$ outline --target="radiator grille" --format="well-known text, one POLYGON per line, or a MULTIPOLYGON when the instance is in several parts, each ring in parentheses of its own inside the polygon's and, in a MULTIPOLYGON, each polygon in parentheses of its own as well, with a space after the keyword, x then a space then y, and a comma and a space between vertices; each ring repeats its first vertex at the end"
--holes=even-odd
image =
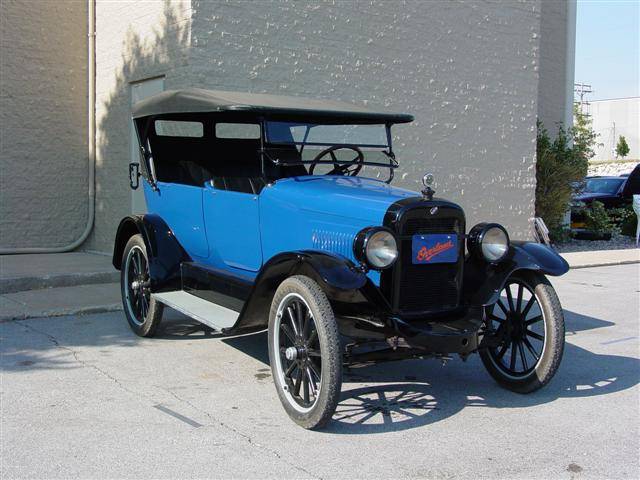
POLYGON ((458 233, 458 220, 454 218, 438 218, 434 219, 422 218, 409 218, 404 224, 401 235, 408 235, 434 233, 447 233, 454 232, 458 233))
POLYGON ((411 240, 403 240, 403 253, 401 274, 399 280, 399 297, 398 306, 401 311, 409 312, 432 311, 448 310, 456 307, 458 300, 457 274, 458 270, 458 264, 413 265, 411 258, 411 240))
POLYGON ((406 214, 406 218, 401 219, 397 224, 400 241, 400 259, 393 271, 393 303, 396 310, 404 313, 437 312, 455 309, 459 304, 464 243, 462 236, 464 232, 464 218, 458 210, 441 209, 436 218, 430 216, 426 210, 421 208, 412 210, 406 214), (416 234, 431 234, 434 233, 454 233, 459 235, 460 249, 458 262, 449 264, 417 265, 412 264, 412 236, 416 234))

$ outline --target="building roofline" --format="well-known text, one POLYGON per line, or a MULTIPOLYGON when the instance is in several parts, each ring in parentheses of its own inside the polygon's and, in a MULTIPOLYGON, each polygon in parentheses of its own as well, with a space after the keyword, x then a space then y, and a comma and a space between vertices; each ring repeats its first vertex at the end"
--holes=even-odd
POLYGON ((594 100, 590 100, 589 103, 599 102, 606 101, 621 100, 636 99, 640 99, 640 96, 631 96, 627 97, 624 97, 610 98, 594 100))

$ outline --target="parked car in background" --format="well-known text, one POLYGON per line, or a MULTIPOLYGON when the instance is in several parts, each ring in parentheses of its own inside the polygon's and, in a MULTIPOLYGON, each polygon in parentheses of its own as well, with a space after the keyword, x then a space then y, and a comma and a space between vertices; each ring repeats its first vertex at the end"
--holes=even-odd
POLYGON ((571 212, 571 229, 585 229, 584 207, 588 207, 595 201, 602 203, 605 209, 609 209, 622 207, 626 205, 630 205, 634 194, 640 194, 640 164, 638 164, 630 174, 625 174, 618 176, 594 176, 586 177, 583 188, 576 190, 572 199, 571 212))
POLYGON ((588 177, 585 180, 585 186, 574 198, 575 201, 581 202, 587 205, 597 200, 604 204, 606 208, 612 208, 620 206, 624 203, 624 199, 622 193, 626 181, 625 177, 606 176, 588 177))

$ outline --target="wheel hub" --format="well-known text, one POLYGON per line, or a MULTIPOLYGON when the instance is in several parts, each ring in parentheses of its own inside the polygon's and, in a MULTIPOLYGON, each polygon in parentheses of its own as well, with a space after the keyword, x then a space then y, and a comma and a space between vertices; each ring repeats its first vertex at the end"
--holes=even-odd
POLYGON ((520 315, 514 314, 508 315, 508 327, 510 331, 511 338, 518 341, 523 339, 525 335, 525 328, 523 320, 520 315))
POLYGON ((295 347, 288 347, 285 351, 285 356, 287 360, 292 361, 297 359, 298 357, 298 349, 295 347))

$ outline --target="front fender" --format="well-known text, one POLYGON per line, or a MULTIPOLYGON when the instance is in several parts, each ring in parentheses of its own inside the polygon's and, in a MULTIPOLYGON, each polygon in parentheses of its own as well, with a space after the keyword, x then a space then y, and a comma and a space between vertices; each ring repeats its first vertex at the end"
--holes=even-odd
POLYGON ((506 259, 498 264, 492 265, 471 256, 466 259, 464 269, 463 295, 466 303, 472 306, 479 306, 490 305, 496 302, 508 278, 515 272, 519 270, 530 270, 553 276, 559 276, 564 274, 569 270, 569 266, 565 259, 552 249, 542 244, 530 242, 513 241, 506 259))
POLYGON ((297 275, 304 275, 311 278, 319 284, 332 304, 368 304, 375 302, 386 301, 372 283, 369 278, 348 259, 326 252, 306 250, 278 254, 268 261, 263 267, 256 278, 251 292, 241 312, 236 325, 223 332, 227 334, 242 330, 254 330, 268 325, 268 314, 274 294, 280 283, 290 276, 297 275))
POLYGON ((126 217, 121 221, 116 234, 112 264, 116 269, 120 269, 125 246, 129 239, 136 234, 140 234, 145 244, 149 261, 149 266, 151 281, 151 291, 156 292, 176 290, 181 288, 181 280, 180 269, 181 263, 191 261, 190 257, 178 241, 164 220, 158 214, 147 214, 143 215, 133 215, 126 217))

